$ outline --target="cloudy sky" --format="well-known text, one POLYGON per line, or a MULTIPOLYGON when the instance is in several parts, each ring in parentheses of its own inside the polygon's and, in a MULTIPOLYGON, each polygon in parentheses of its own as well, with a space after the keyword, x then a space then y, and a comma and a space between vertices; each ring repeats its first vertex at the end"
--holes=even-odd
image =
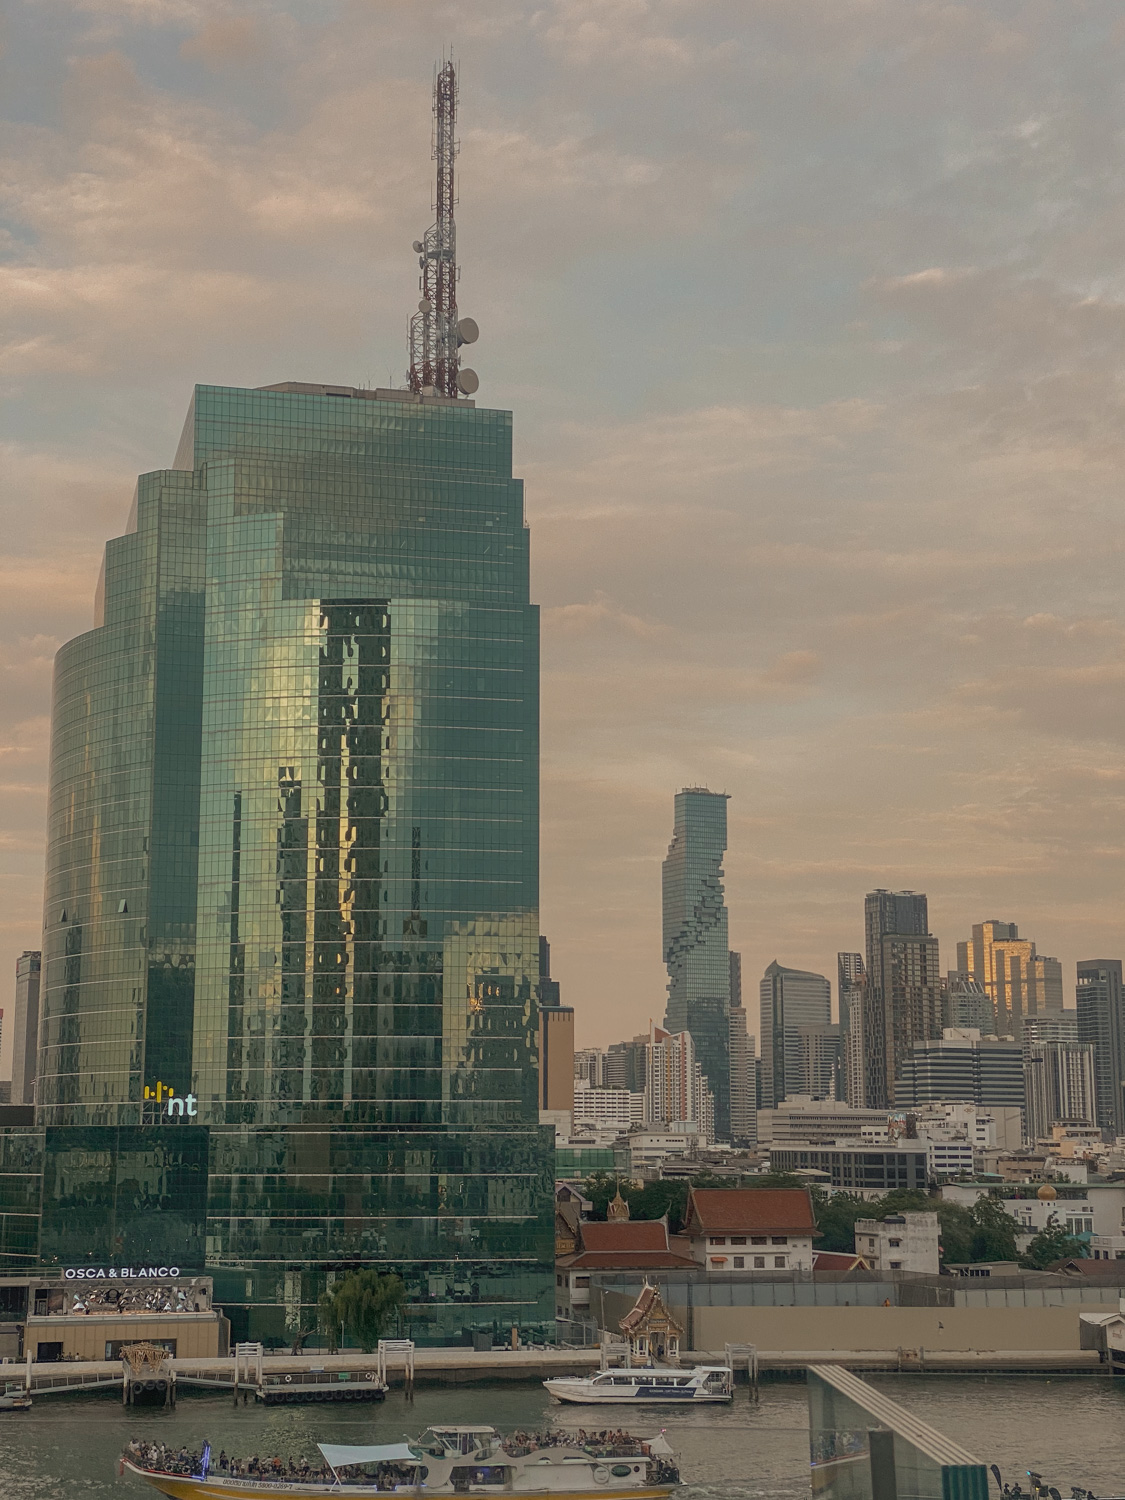
POLYGON ((729 909, 751 991, 770 959, 834 974, 837 949, 862 947, 863 892, 877 886, 925 890, 947 965, 974 920, 1009 919, 1064 963, 1070 997, 1076 958, 1125 955, 1122 904, 1125 708, 1123 477, 1125 12, 1111 0, 248 0, 11 0, 0 23, 0 503, 4 525, 0 568, 0 964, 38 943, 50 663, 60 642, 88 627, 101 547, 122 529, 135 474, 169 464, 194 381, 252 386, 284 379, 401 384, 417 268, 409 245, 430 220, 429 95, 434 58, 451 45, 462 65, 461 308, 479 321, 480 401, 513 409, 544 625, 543 925, 583 1043, 608 1043, 663 1015, 658 893, 675 789, 699 783, 730 793, 729 909))

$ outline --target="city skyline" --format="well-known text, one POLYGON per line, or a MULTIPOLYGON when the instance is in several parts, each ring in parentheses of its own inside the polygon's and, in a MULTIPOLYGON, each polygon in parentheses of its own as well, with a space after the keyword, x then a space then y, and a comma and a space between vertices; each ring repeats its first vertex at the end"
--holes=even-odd
POLYGON ((663 1013, 658 889, 670 795, 698 781, 730 793, 729 932, 752 986, 770 960, 830 976, 837 952, 856 949, 855 900, 875 887, 926 890, 944 961, 981 920, 1013 920, 1061 963, 1068 1007, 1077 961, 1122 952, 1117 839, 1124 693, 1116 335, 1121 291, 1115 210, 1121 37, 1099 19, 981 6, 910 15, 882 0, 856 14, 826 5, 799 27, 772 5, 601 7, 506 3, 494 16, 326 7, 314 23, 275 0, 225 24, 195 5, 146 7, 95 0, 43 22, 35 7, 17 8, 4 33, 6 238, 0 477, 6 544, 0 626, 2 1005, 11 1007, 18 954, 40 947, 45 752, 51 654, 89 624, 102 544, 119 531, 134 475, 165 464, 196 381, 251 387, 297 377, 373 385, 403 382, 405 325, 415 297, 408 245, 429 211, 429 93, 436 27, 456 43, 473 112, 465 133, 461 304, 480 324, 481 401, 520 410, 516 469, 526 476, 535 592, 544 607, 543 927, 582 1041, 630 1036, 663 1013), (730 245, 727 275, 714 274, 714 245, 730 245))

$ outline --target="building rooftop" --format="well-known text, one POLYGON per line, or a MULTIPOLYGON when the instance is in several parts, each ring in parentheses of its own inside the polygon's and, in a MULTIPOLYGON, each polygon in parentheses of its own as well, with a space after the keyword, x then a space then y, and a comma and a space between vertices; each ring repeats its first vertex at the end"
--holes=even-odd
POLYGON ((803 1188, 751 1188, 732 1189, 692 1188, 689 1194, 685 1232, 723 1233, 762 1232, 813 1235, 816 1231, 809 1192, 803 1188))

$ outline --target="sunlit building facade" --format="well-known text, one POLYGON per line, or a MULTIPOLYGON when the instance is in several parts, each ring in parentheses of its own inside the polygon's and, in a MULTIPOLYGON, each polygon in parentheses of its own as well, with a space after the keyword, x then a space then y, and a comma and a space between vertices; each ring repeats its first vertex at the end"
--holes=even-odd
MULTIPOLYGON (((256 391, 198 386, 173 469, 140 477, 126 534, 107 544, 96 628, 63 647, 56 663, 36 1134, 6 1141, 9 1190, 15 1161, 37 1151, 42 1177, 39 1264, 110 1263, 161 1246, 164 1259, 207 1270, 238 1337, 289 1337, 309 1325, 327 1276, 372 1263, 401 1273, 407 1285, 406 1327, 417 1340, 451 1342, 470 1329, 552 1321, 551 1139, 538 1123, 538 616, 530 601, 521 483, 511 477, 511 414, 449 399, 291 385, 256 391)), ((0 1255, 28 1223, 0 1222, 0 1255)))

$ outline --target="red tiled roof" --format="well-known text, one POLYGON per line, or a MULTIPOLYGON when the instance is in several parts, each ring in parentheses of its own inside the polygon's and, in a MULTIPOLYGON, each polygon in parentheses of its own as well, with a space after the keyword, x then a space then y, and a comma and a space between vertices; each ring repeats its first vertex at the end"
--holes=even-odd
POLYGON ((581 1251, 573 1255, 559 1258, 557 1262, 560 1269, 597 1270, 656 1270, 699 1269, 699 1263, 691 1258, 664 1251, 641 1252, 581 1251))
POLYGON ((812 1235, 816 1233, 809 1192, 803 1188, 735 1188, 729 1189, 691 1188, 689 1196, 685 1228, 687 1233, 782 1233, 812 1235))
POLYGON ((864 1258, 849 1252, 837 1252, 819 1251, 813 1250, 813 1269, 825 1271, 849 1271, 855 1269, 869 1269, 868 1265, 864 1258))
POLYGON ((666 1220, 661 1219, 648 1221, 640 1220, 632 1221, 602 1222, 585 1221, 579 1226, 583 1250, 627 1252, 668 1250, 668 1236, 666 1220))
POLYGON ((666 1220, 651 1221, 583 1222, 578 1226, 579 1246, 574 1254, 559 1259, 559 1266, 569 1269, 680 1269, 697 1267, 697 1262, 685 1253, 679 1253, 670 1246, 666 1220))

